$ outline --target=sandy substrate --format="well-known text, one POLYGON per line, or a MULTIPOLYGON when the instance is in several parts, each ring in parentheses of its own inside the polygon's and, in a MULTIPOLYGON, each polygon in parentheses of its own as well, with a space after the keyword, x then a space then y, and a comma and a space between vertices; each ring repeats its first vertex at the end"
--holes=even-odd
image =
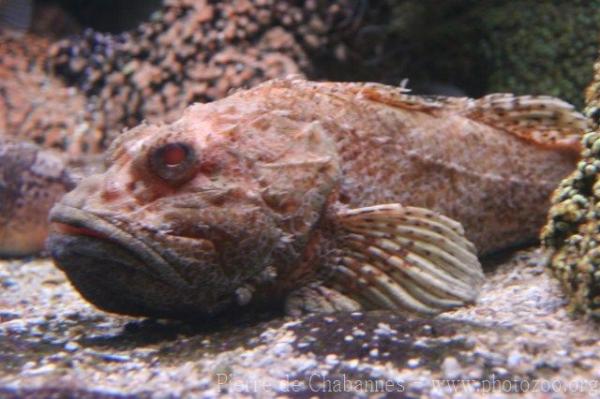
POLYGON ((477 305, 439 316, 432 320, 410 320, 390 312, 376 312, 311 316, 293 320, 265 314, 260 320, 224 320, 211 325, 194 325, 114 316, 97 310, 81 299, 58 270, 47 260, 0 262, 0 398, 34 397, 43 398, 181 397, 278 396, 305 397, 335 393, 347 397, 385 396, 478 397, 494 392, 497 397, 514 397, 508 392, 522 392, 528 397, 592 397, 600 395, 600 332, 593 322, 570 318, 565 306, 566 302, 556 282, 544 272, 544 257, 539 250, 532 248, 486 265, 488 281, 477 305))

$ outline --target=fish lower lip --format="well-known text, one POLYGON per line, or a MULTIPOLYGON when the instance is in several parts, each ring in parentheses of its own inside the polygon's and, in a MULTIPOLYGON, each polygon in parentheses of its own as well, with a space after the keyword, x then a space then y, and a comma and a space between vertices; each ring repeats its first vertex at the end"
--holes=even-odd
POLYGON ((133 235, 119 228, 113 224, 90 212, 58 203, 51 210, 49 219, 55 229, 55 234, 70 236, 80 236, 107 241, 124 248, 136 256, 149 270, 153 275, 172 286, 184 289, 189 287, 189 283, 181 277, 161 255, 133 235))

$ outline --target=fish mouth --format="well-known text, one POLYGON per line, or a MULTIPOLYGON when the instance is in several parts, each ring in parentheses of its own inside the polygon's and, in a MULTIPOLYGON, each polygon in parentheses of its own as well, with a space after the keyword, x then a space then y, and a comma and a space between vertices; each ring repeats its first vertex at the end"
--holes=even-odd
POLYGON ((51 210, 49 218, 55 234, 77 237, 84 237, 102 241, 109 245, 119 246, 131 253, 147 267, 144 268, 157 278, 179 288, 189 288, 189 285, 160 254, 141 240, 112 223, 97 215, 80 209, 57 203, 51 210))
POLYGON ((160 253, 135 236, 96 214, 62 204, 56 204, 51 211, 49 216, 52 231, 47 242, 48 249, 56 264, 63 271, 82 296, 103 310, 124 314, 161 317, 170 317, 179 313, 189 313, 193 309, 179 309, 178 298, 190 292, 192 287, 160 253))

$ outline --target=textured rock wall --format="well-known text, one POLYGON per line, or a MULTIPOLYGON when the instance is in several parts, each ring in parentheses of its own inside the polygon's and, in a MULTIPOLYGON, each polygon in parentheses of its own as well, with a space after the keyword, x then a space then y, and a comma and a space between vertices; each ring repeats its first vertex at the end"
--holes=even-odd
POLYGON ((21 40, 0 37, 0 72, 5 78, 0 83, 0 134, 28 138, 47 147, 66 149, 73 155, 102 151, 123 128, 133 127, 145 119, 167 121, 175 117, 190 103, 209 101, 226 96, 231 90, 252 86, 266 80, 291 74, 310 74, 316 72, 315 62, 346 61, 353 36, 374 12, 365 9, 363 2, 355 0, 330 1, 216 0, 165 0, 163 7, 137 28, 120 34, 108 34, 87 30, 81 35, 51 45, 45 40, 33 35, 21 40))
POLYGON ((600 1, 576 0, 572 1, 546 0, 503 1, 497 0, 480 1, 466 0, 453 0, 441 2, 427 0, 394 2, 394 17, 390 26, 391 33, 397 37, 395 43, 402 48, 404 60, 404 75, 423 85, 438 83, 452 84, 466 91, 468 95, 476 96, 486 92, 512 92, 518 94, 549 94, 563 98, 581 107, 583 103, 583 90, 592 77, 592 66, 598 47, 598 36, 600 29, 600 1))

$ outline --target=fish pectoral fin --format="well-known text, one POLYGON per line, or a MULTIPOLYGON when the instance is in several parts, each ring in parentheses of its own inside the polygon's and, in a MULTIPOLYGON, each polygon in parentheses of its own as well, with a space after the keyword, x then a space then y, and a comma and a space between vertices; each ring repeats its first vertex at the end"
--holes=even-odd
POLYGON ((344 295, 333 289, 327 287, 318 282, 316 282, 300 288, 294 291, 286 298, 285 307, 285 313, 290 316, 299 316, 310 313, 330 313, 340 311, 356 311, 361 309, 361 305, 352 299, 344 295))
POLYGON ((560 99, 550 96, 517 96, 506 93, 489 94, 479 99, 462 102, 460 106, 465 107, 466 117, 492 126, 532 142, 553 148, 568 147, 577 147, 583 134, 592 127, 590 120, 580 113, 576 111, 572 105, 560 99))
POLYGON ((438 213, 422 208, 403 206, 399 204, 386 204, 343 211, 337 214, 338 222, 346 232, 338 257, 335 261, 335 271, 327 285, 357 301, 367 309, 401 309, 420 314, 434 314, 475 301, 485 278, 473 244, 465 238, 461 224, 438 213))

